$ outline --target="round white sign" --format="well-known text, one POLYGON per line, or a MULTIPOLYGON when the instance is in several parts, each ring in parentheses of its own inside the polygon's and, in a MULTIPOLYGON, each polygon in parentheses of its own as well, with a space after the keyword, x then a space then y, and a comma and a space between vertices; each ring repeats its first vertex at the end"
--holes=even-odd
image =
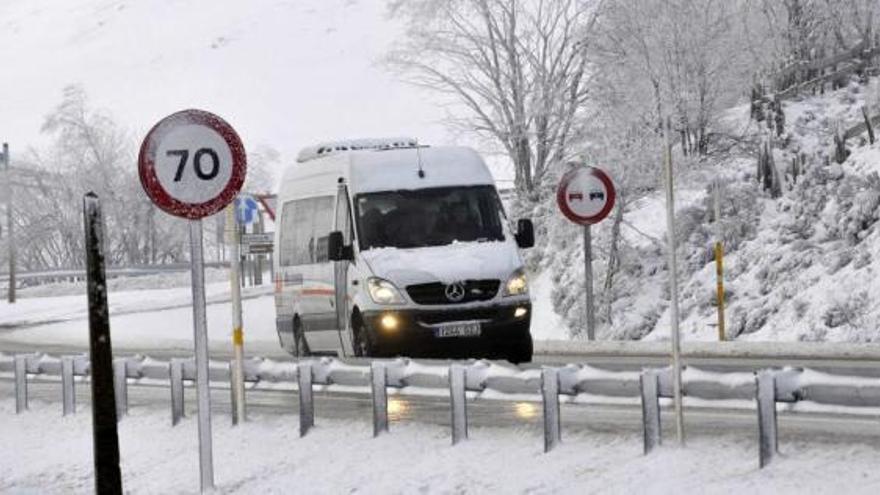
POLYGON ((205 202, 217 196, 225 187, 232 175, 232 156, 228 145, 220 134, 213 129, 199 125, 188 124, 174 128, 161 137, 157 147, 155 167, 158 180, 164 190, 172 197, 186 203, 196 204, 205 202))
POLYGON ((139 175, 145 191, 154 203, 170 214, 192 219, 202 218, 217 212, 234 199, 244 182, 246 171, 246 160, 243 146, 240 139, 231 126, 219 117, 210 113, 198 110, 186 110, 167 117, 158 123, 145 138, 139 154, 139 175))
POLYGON ((602 211, 609 197, 608 192, 604 184, 597 176, 587 173, 580 173, 569 183, 566 193, 566 201, 570 210, 580 217, 593 217, 602 211))
POLYGON ((565 216, 574 222, 585 225, 596 223, 600 221, 608 215, 613 207, 615 199, 615 191, 612 181, 604 171, 594 167, 580 167, 571 170, 564 175, 557 190, 557 202, 560 209, 565 216))

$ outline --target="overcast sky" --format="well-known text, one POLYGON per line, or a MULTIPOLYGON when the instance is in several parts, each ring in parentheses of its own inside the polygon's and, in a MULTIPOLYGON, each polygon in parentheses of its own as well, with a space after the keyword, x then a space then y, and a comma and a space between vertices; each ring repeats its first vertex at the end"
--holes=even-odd
POLYGON ((427 144, 451 144, 453 139, 441 123, 445 112, 434 95, 401 82, 379 63, 398 35, 399 27, 387 19, 384 2, 360 0, 241 1, 153 0, 5 0, 0 3, 0 141, 8 141, 14 153, 27 147, 46 145, 39 131, 44 116, 60 102, 62 88, 70 84, 82 84, 94 105, 108 112, 139 140, 153 124, 166 115, 185 108, 201 108, 221 115, 237 129, 249 149, 266 144, 280 150, 288 164, 300 148, 320 141, 351 137, 412 136, 427 144))

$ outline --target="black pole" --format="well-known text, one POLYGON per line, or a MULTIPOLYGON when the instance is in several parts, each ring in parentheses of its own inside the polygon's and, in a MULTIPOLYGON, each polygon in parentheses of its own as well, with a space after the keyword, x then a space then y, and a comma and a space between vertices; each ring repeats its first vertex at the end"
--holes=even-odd
POLYGON ((91 192, 86 194, 83 201, 87 279, 88 283, 87 287, 89 311, 93 437, 93 445, 95 476, 95 490, 98 495, 122 493, 122 483, 119 465, 119 451, 112 360, 112 352, 106 287, 103 222, 100 201, 96 194, 91 192))

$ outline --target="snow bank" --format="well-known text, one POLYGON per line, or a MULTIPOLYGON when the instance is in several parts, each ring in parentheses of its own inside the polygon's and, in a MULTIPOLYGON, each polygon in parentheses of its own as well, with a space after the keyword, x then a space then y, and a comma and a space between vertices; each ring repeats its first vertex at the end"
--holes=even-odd
MULTIPOLYGON (((109 297, 112 342, 115 348, 142 349, 192 348, 193 331, 190 289, 180 289, 111 293, 109 297)), ((53 298, 40 298, 24 299, 12 305, 5 306, 0 313, 0 326, 23 327, 2 333, 2 339, 7 342, 53 345, 51 344, 88 346, 88 327, 86 299, 84 295, 53 298)), ((274 296, 265 294, 271 286, 245 290, 243 304, 245 346, 255 343, 280 350, 275 324, 274 296)), ((208 304, 206 308, 208 320, 208 337, 211 342, 227 344, 231 342, 232 328, 231 308, 228 303, 228 284, 208 284, 208 304)))
MULTIPOLYGON (((813 492, 867 494, 880 492, 880 476, 875 467, 875 446, 816 441, 785 442, 783 455, 767 469, 757 470, 753 439, 730 435, 689 436, 687 449, 664 448, 643 457, 639 432, 613 434, 590 431, 566 432, 564 443, 550 454, 541 454, 541 433, 526 424, 518 428, 470 428, 470 441, 450 447, 448 428, 392 420, 391 433, 373 440, 369 417, 357 421, 324 419, 305 437, 299 439, 295 415, 272 416, 252 413, 250 422, 233 429, 227 421, 214 421, 213 434, 215 482, 220 493, 289 493, 294 486, 312 493, 574 493, 796 493, 813 492)), ((87 406, 74 416, 59 419, 57 409, 35 403, 27 414, 15 415, 12 401, 0 400, 0 434, 6 446, 0 452, 0 492, 56 494, 93 492, 90 415, 87 406)), ((196 420, 191 416, 172 429, 165 409, 135 408, 120 424, 119 432, 124 489, 133 493, 197 493, 199 485, 196 420)))

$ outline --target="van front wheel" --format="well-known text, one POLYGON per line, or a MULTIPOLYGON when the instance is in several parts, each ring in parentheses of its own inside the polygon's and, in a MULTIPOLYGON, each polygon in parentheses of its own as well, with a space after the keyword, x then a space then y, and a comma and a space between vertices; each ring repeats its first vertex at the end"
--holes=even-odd
POLYGON ((352 320, 352 328, 354 335, 353 349, 356 357, 369 357, 374 355, 375 351, 375 345, 367 329, 359 315, 356 315, 352 320))
POLYGON ((508 361, 514 364, 518 364, 531 362, 533 358, 533 341, 530 335, 513 345, 507 356, 508 361))
POLYGON ((293 331, 293 355, 297 357, 304 357, 310 355, 310 350, 304 336, 304 329, 299 319, 298 318, 294 320, 293 331))

